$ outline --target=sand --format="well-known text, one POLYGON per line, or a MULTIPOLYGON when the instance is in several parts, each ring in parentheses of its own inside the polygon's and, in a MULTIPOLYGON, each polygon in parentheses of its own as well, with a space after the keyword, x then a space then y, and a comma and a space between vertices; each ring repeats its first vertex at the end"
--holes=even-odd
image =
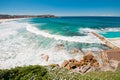
POLYGON ((11 19, 0 19, 0 23, 8 21, 17 20, 24 19, 22 18, 13 18, 11 19))

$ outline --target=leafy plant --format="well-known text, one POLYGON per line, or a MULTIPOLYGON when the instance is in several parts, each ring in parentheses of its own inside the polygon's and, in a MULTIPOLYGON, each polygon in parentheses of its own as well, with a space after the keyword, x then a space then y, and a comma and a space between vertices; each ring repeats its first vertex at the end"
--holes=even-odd
POLYGON ((13 69, 7 70, 9 69, 4 70, 0 70, 0 80, 29 80, 27 79, 32 80, 43 80, 44 77, 45 80, 46 76, 45 79, 44 76, 46 75, 47 71, 44 67, 36 65, 33 66, 29 65, 31 66, 17 67, 13 69))

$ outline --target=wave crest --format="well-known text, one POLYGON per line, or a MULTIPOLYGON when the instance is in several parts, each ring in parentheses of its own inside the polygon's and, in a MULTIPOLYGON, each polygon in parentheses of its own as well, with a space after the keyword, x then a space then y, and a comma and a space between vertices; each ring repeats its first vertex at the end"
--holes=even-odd
POLYGON ((86 36, 73 36, 71 37, 67 36, 69 37, 58 35, 54 35, 46 32, 38 29, 30 24, 27 24, 26 28, 28 31, 37 35, 40 35, 48 38, 52 38, 56 40, 61 40, 70 42, 74 42, 87 43, 101 43, 99 44, 103 43, 96 37, 90 33, 86 36))

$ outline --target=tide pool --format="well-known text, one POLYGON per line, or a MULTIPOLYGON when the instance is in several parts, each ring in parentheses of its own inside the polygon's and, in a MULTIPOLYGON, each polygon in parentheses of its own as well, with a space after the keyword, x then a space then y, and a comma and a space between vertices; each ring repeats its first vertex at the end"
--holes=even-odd
POLYGON ((99 34, 107 38, 120 38, 120 32, 107 32, 105 33, 101 33, 99 34))

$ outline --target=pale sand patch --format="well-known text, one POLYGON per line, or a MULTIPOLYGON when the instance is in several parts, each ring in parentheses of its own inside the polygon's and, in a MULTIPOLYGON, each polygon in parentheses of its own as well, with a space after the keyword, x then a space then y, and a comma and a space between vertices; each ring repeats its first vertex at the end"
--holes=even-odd
POLYGON ((13 18, 11 19, 0 19, 0 23, 8 21, 16 20, 25 19, 23 18, 13 18))
POLYGON ((108 39, 110 42, 119 47, 120 47, 120 38, 115 38, 111 39, 108 39))

